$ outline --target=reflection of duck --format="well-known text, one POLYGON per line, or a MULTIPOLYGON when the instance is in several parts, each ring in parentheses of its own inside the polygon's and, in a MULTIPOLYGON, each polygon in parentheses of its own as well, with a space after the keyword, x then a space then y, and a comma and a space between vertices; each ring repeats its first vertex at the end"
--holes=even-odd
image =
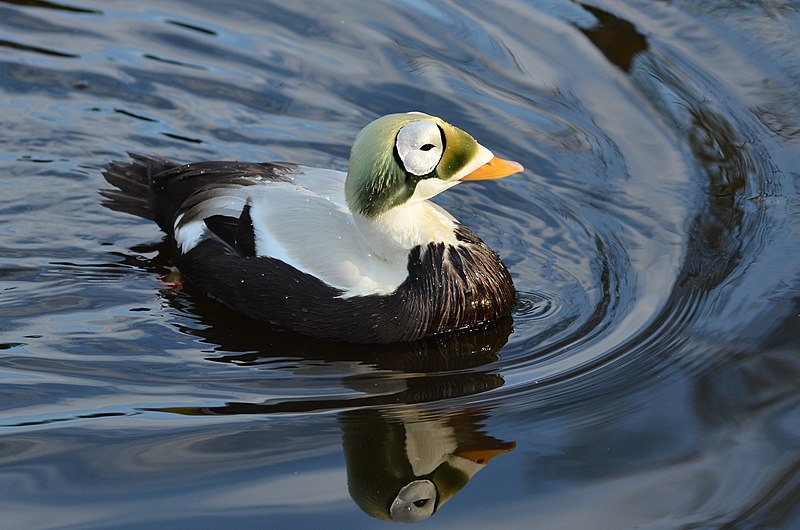
POLYGON ((120 189, 103 191, 108 207, 154 220, 176 241, 180 253, 175 263, 196 287, 244 315, 276 323, 282 327, 324 339, 374 343, 408 341, 497 320, 511 313, 515 297, 510 275, 495 253, 475 235, 428 199, 464 180, 498 178, 522 171, 521 165, 496 158, 466 133, 437 118, 419 113, 393 114, 377 119, 360 132, 353 145, 348 174, 288 164, 202 162, 180 166, 158 158, 135 155, 133 163, 113 163, 104 173, 108 182, 120 189))
MULTIPOLYGON (((242 365, 242 369, 263 363, 268 367, 275 358, 282 359, 281 370, 291 370, 290 380, 300 385, 284 398, 274 398, 260 402, 234 402, 208 407, 185 406, 153 408, 147 410, 184 415, 264 415, 348 409, 339 414, 351 497, 369 514, 386 519, 411 521, 428 517, 460 490, 491 458, 514 447, 514 442, 501 442, 483 432, 481 424, 486 417, 472 409, 464 410, 454 401, 498 388, 504 384, 503 378, 495 372, 498 351, 506 341, 511 330, 511 319, 503 319, 495 326, 479 329, 471 333, 447 335, 424 341, 375 346, 332 343, 282 332, 258 333, 230 312, 201 297, 193 297, 193 312, 197 313, 205 326, 199 330, 186 330, 229 352, 241 351, 210 358, 214 361, 242 365), (339 376, 341 390, 332 392, 329 386, 317 397, 311 394, 312 388, 302 392, 304 376, 312 381, 322 374, 339 376), (442 413, 422 409, 425 403, 447 401, 455 408, 442 413), (268 351, 252 352, 266 343, 271 344, 268 351), (291 358, 291 368, 285 364, 291 358)), ((187 292, 176 298, 186 300, 187 292)))
POLYGON ((492 365, 498 358, 498 351, 506 341, 511 330, 511 319, 503 319, 496 325, 469 333, 449 335, 426 341, 385 345, 379 347, 325 342, 289 333, 257 333, 235 316, 224 311, 207 311, 201 305, 193 308, 200 311, 209 327, 202 330, 186 330, 222 346, 226 351, 255 349, 267 340, 270 344, 270 350, 258 353, 233 353, 207 358, 213 361, 244 366, 261 365, 269 366, 276 358, 281 360, 281 370, 290 370, 293 391, 286 399, 275 398, 262 402, 233 402, 218 406, 157 408, 148 410, 194 415, 262 415, 287 412, 300 413, 347 408, 426 403, 478 394, 502 387, 504 381, 492 365), (317 397, 302 392, 304 377, 312 379, 319 377, 339 378, 339 391, 326 391, 324 396, 317 397))
POLYGON ((343 446, 347 465, 349 491, 355 502, 367 513, 376 517, 397 522, 417 522, 428 518, 465 486, 469 480, 493 458, 514 448, 514 442, 502 442, 482 432, 480 422, 485 418, 471 410, 458 414, 445 414, 439 417, 406 411, 393 415, 381 411, 363 409, 344 413, 341 421, 344 434, 343 446))

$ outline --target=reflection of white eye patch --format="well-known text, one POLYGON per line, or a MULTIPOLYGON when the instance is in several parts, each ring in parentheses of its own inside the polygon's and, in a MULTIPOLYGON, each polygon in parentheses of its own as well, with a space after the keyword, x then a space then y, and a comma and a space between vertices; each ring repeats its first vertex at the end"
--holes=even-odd
POLYGON ((425 479, 413 481, 402 488, 390 506, 390 514, 394 522, 418 522, 426 519, 432 515, 435 511, 438 498, 438 493, 434 484, 430 480, 425 479))
POLYGON ((433 171, 441 159, 443 152, 443 144, 442 137, 439 127, 431 121, 417 121, 409 124, 400 129, 396 139, 396 148, 405 170, 410 173, 417 176, 423 176, 433 171))

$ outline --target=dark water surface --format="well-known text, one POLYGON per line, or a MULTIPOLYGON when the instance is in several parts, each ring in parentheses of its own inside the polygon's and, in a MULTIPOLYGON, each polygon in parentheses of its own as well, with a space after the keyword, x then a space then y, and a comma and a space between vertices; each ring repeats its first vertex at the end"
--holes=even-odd
POLYGON ((799 528, 800 511, 800 6, 791 1, 714 1, 380 2, 44 1, 0 0, 0 526, 7 528, 389 527, 390 503, 401 487, 423 476, 440 489, 435 513, 423 526, 447 528, 799 528), (429 111, 465 129, 497 154, 523 163, 527 172, 500 182, 464 184, 436 199, 499 252, 512 273, 521 299, 512 323, 430 344, 367 348, 325 344, 238 318, 188 287, 172 291, 159 282, 173 254, 154 225, 100 206, 101 167, 132 149, 185 161, 205 159, 281 160, 344 169, 354 133, 380 114, 411 110, 429 111))

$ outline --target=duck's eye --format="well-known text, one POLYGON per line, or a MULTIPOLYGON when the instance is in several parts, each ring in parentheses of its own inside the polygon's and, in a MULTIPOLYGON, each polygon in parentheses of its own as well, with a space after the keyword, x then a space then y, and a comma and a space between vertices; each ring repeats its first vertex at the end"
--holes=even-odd
POLYGON ((397 135, 396 142, 396 150, 404 168, 407 172, 417 176, 429 175, 437 166, 442 156, 443 150, 443 142, 441 129, 433 122, 422 120, 413 122, 401 128, 397 135))

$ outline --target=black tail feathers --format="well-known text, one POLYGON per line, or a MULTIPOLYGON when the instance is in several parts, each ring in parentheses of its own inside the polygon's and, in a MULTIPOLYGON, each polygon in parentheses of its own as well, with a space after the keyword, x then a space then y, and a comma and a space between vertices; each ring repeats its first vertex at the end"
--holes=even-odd
POLYGON ((155 221, 165 233, 171 234, 176 217, 187 199, 199 191, 209 186, 232 186, 237 187, 253 185, 263 180, 282 181, 289 180, 288 174, 297 171, 296 166, 285 163, 260 163, 229 161, 210 161, 179 165, 159 157, 129 153, 132 162, 113 162, 102 172, 107 182, 116 188, 100 190, 104 205, 112 209, 155 221))
POLYGON ((117 189, 104 189, 99 192, 105 198, 103 204, 110 209, 123 212, 151 220, 156 220, 157 215, 156 206, 159 198, 155 196, 154 181, 154 176, 177 166, 175 164, 159 157, 150 156, 133 153, 128 153, 133 162, 125 162, 113 161, 103 172, 106 181, 117 189))

